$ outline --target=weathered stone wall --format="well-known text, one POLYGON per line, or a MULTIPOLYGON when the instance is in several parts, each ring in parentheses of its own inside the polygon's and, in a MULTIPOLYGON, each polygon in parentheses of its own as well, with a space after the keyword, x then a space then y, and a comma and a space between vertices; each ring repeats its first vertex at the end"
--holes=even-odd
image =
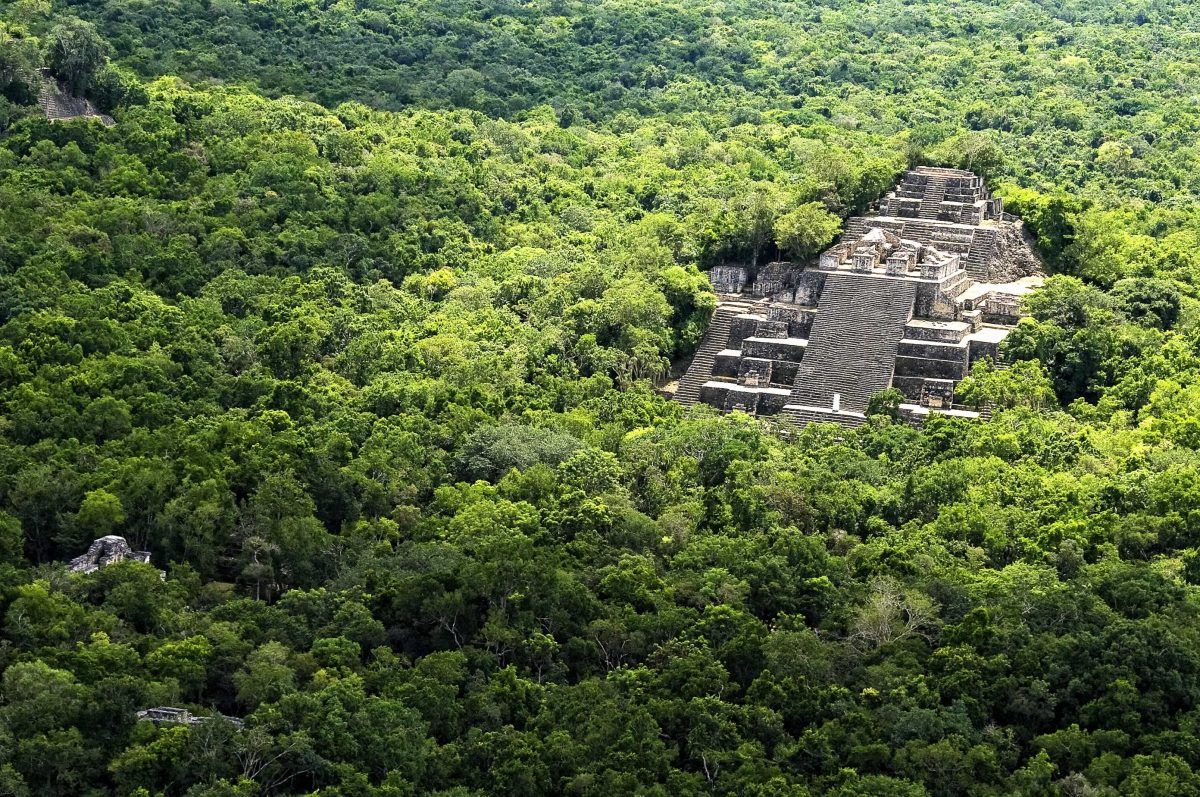
POLYGON ((758 322, 756 326, 754 337, 763 338, 788 338, 788 323, 783 320, 777 320, 770 318, 769 313, 767 318, 758 322))
POLYGON ((811 307, 818 306, 819 298, 824 288, 826 276, 818 271, 805 271, 800 274, 797 280, 795 296, 795 303, 811 307))
POLYGON ((816 314, 814 310, 801 307, 775 305, 768 309, 767 314, 768 319, 786 323, 787 337, 807 338, 816 314))
POLYGON ((916 286, 916 298, 914 308, 914 315, 918 317, 929 317, 933 309, 937 296, 938 291, 937 286, 929 283, 921 283, 916 286))
POLYGON ((950 342, 952 343, 960 341, 969 331, 968 325, 962 322, 954 322, 948 321, 941 325, 933 326, 922 324, 911 324, 906 327, 904 336, 909 339, 950 342))
POLYGON ((1017 221, 1000 225, 998 233, 996 261, 991 270, 992 279, 997 282, 1014 281, 1022 277, 1044 273, 1044 265, 1034 246, 1034 238, 1021 221, 1017 221))
POLYGON ((965 362, 967 358, 967 347, 951 342, 924 342, 918 343, 901 341, 897 349, 898 356, 947 360, 954 360, 965 362))
POLYGON ((758 410, 760 415, 774 415, 782 412, 789 397, 785 394, 781 395, 779 394, 772 393, 760 395, 758 402, 758 410))
POLYGON ((744 357, 751 357, 790 362, 800 362, 804 355, 804 347, 788 343, 788 339, 766 339, 756 338, 744 340, 742 352, 744 357))
POLYGON ((949 380, 928 379, 924 381, 919 403, 925 406, 940 408, 948 408, 953 405, 956 382, 949 380))
POLYGON ((741 361, 737 380, 740 385, 750 387, 769 386, 772 380, 773 360, 752 356, 745 356, 741 361))
POLYGON ((988 358, 995 360, 999 360, 999 344, 989 341, 972 340, 969 344, 968 363, 968 367, 977 361, 984 358, 988 358))
POLYGON ((727 390, 724 398, 724 402, 721 408, 727 412, 739 411, 751 414, 758 414, 760 394, 756 392, 727 390))
POLYGON ((982 315, 982 320, 988 324, 1003 326, 1016 326, 1020 319, 1020 315, 1015 313, 1006 313, 1002 314, 998 313, 991 313, 985 311, 982 315))
POLYGON ((741 344, 744 339, 755 335, 759 319, 755 317, 747 315, 739 315, 732 319, 730 327, 730 333, 728 341, 728 348, 741 348, 741 344))
POLYGON ((773 374, 774 384, 781 387, 789 388, 794 384, 799 365, 799 362, 778 361, 774 361, 773 366, 773 374))
POLYGON ((751 295, 758 297, 769 297, 773 298, 783 294, 790 296, 794 288, 794 273, 799 271, 793 263, 785 261, 776 261, 761 267, 755 277, 750 291, 751 295))
POLYGON ((718 354, 714 360, 714 364, 712 373, 713 377, 732 379, 736 379, 740 366, 740 360, 739 356, 733 355, 724 355, 718 354))
POLYGON ((922 357, 897 357, 895 367, 895 376, 931 378, 961 380, 966 374, 966 359, 958 360, 937 359, 922 357))
POLYGON ((709 273, 709 281, 715 292, 726 294, 734 294, 741 293, 749 282, 750 277, 745 267, 733 265, 713 266, 709 273))
POLYGON ((911 377, 899 376, 893 376, 892 386, 900 391, 910 403, 919 403, 922 393, 925 378, 915 376, 911 377))

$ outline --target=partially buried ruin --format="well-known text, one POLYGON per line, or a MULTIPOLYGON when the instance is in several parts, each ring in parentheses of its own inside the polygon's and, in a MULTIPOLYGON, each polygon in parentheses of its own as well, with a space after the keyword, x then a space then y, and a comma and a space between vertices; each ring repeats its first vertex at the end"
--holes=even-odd
POLYGON ((73 95, 67 86, 56 79, 48 69, 41 69, 41 83, 38 100, 39 107, 50 121, 67 121, 79 118, 97 120, 106 126, 111 126, 116 123, 111 116, 99 112, 91 102, 84 98, 73 95))
POLYGON ((84 573, 91 573, 109 565, 124 561, 136 561, 149 565, 151 558, 151 553, 147 551, 134 551, 123 536, 107 535, 94 541, 86 553, 71 560, 68 566, 69 572, 84 573))
MULTIPOLYGON (((94 540, 86 553, 73 559, 68 563, 67 571, 73 573, 89 574, 111 565, 126 561, 132 561, 151 565, 151 552, 133 550, 125 538, 117 535, 107 535, 94 540)), ((160 579, 165 580, 166 571, 158 570, 160 579)))
POLYGON ((839 241, 810 266, 776 262, 760 267, 720 266, 709 273, 720 302, 693 361, 675 389, 675 399, 688 406, 700 401, 722 410, 781 416, 796 423, 834 422, 848 427, 863 424, 871 397, 893 386, 905 396, 899 412, 917 424, 933 413, 977 418, 980 411, 954 404, 955 388, 980 358, 996 358, 1000 344, 1019 319, 1020 297, 1040 284, 1040 265, 1018 220, 1003 212, 1001 199, 990 196, 980 177, 962 170, 922 167, 907 172, 897 187, 879 202, 878 215, 850 218, 839 241))
POLYGON ((208 715, 197 715, 186 709, 177 707, 161 706, 137 711, 136 716, 139 721, 147 721, 157 725, 166 724, 173 724, 195 726, 218 721, 226 721, 238 728, 244 727, 244 719, 220 714, 208 715))

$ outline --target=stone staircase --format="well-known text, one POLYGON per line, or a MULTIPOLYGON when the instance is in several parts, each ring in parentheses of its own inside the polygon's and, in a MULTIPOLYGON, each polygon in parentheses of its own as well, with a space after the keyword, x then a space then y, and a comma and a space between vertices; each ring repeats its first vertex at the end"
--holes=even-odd
POLYGON ((79 118, 99 119, 104 125, 111 126, 115 123, 111 116, 99 113, 91 103, 84 98, 73 96, 64 91, 56 79, 49 74, 47 70, 42 71, 42 86, 39 91, 38 104, 49 121, 63 121, 79 118))
POLYGON ((684 406, 691 406, 699 400, 702 386, 711 379, 717 354, 728 346, 732 318, 746 310, 744 306, 731 304, 718 306, 688 369, 680 380, 673 398, 684 406))
POLYGON ((852 217, 846 220, 841 238, 841 242, 856 242, 873 228, 878 227, 894 233, 903 237, 913 237, 908 235, 903 235, 906 225, 904 221, 885 220, 879 217, 852 217))
POLYGON ((856 428, 866 424, 867 420, 864 414, 842 412, 835 414, 828 412, 822 412, 814 409, 791 406, 787 406, 778 417, 792 424, 799 426, 815 423, 835 423, 848 428, 856 428))
POLYGON ((938 175, 931 175, 928 180, 918 215, 921 219, 932 220, 938 220, 940 206, 945 197, 946 189, 946 178, 938 175))
POLYGON ((972 278, 986 281, 989 277, 989 266, 997 245, 997 231, 987 228, 978 228, 974 233, 965 267, 972 278))
POLYGON ((932 222, 925 219, 910 218, 900 219, 887 219, 879 217, 856 217, 847 220, 841 240, 845 242, 853 242, 858 240, 873 228, 882 228, 899 236, 923 244, 935 245, 952 241, 961 237, 965 250, 965 242, 970 240, 971 232, 970 228, 957 228, 947 223, 932 222))
POLYGON ((814 324, 805 356, 800 366, 788 404, 814 408, 832 408, 835 393, 840 397, 839 407, 843 412, 864 413, 871 395, 890 387, 898 346, 913 310, 916 292, 914 283, 902 280, 891 280, 870 275, 836 273, 828 276, 820 304, 821 312, 814 324))

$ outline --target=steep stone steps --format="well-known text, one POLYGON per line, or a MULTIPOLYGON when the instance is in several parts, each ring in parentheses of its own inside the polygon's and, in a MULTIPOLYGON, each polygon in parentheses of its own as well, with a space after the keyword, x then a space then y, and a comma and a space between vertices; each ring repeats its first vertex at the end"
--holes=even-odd
POLYGON ((863 413, 872 395, 887 388, 892 378, 898 346, 913 310, 916 292, 914 283, 863 275, 838 273, 829 275, 821 301, 821 312, 813 326, 805 356, 797 373, 789 404, 819 408, 832 408, 835 393, 839 398, 839 407, 842 411, 863 413))
POLYGON ((946 178, 932 175, 927 184, 926 190, 922 200, 918 216, 923 219, 930 220, 936 220, 939 214, 940 206, 945 196, 946 188, 946 178))
POLYGON ((997 243, 997 234, 995 230, 986 228, 975 229, 965 267, 972 278, 986 281, 989 277, 989 268, 997 243))
POLYGON ((867 418, 863 414, 842 412, 835 414, 814 409, 795 406, 785 406, 784 410, 777 416, 797 426, 802 426, 812 423, 835 423, 848 428, 856 428, 866 424, 867 418))
POLYGON ((99 113, 89 101, 83 98, 73 96, 64 91, 56 79, 43 69, 42 84, 39 91, 38 104, 45 116, 52 121, 63 121, 80 118, 98 119, 108 127, 116 123, 109 115, 99 113))
POLYGON ((690 406, 699 400, 701 389, 712 377, 717 354, 728 346, 732 320, 737 315, 745 311, 745 307, 738 305, 719 305, 710 321, 709 325, 688 369, 680 380, 673 398, 685 406, 690 406))

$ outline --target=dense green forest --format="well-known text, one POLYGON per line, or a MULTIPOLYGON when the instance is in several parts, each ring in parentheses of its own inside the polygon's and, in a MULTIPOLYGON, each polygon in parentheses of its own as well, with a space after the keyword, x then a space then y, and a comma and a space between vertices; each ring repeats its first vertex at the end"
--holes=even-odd
POLYGON ((126 0, 17 0, 0 9, 0 795, 703 795, 1200 795, 1200 149, 1200 6, 1181 0, 615 2, 126 0), (880 414, 862 429, 781 429, 745 416, 682 410, 655 391, 688 361, 715 303, 703 270, 718 263, 813 255, 913 163, 972 167, 1027 221, 1053 274, 1006 346, 1011 369, 977 371, 963 393, 998 406, 987 423, 933 419, 920 431, 880 414), (117 121, 47 122, 36 103, 43 67, 117 121), (103 534, 119 534, 154 557, 77 575, 64 564, 103 534), (167 704, 245 719, 188 725, 137 723, 137 710, 167 704))

